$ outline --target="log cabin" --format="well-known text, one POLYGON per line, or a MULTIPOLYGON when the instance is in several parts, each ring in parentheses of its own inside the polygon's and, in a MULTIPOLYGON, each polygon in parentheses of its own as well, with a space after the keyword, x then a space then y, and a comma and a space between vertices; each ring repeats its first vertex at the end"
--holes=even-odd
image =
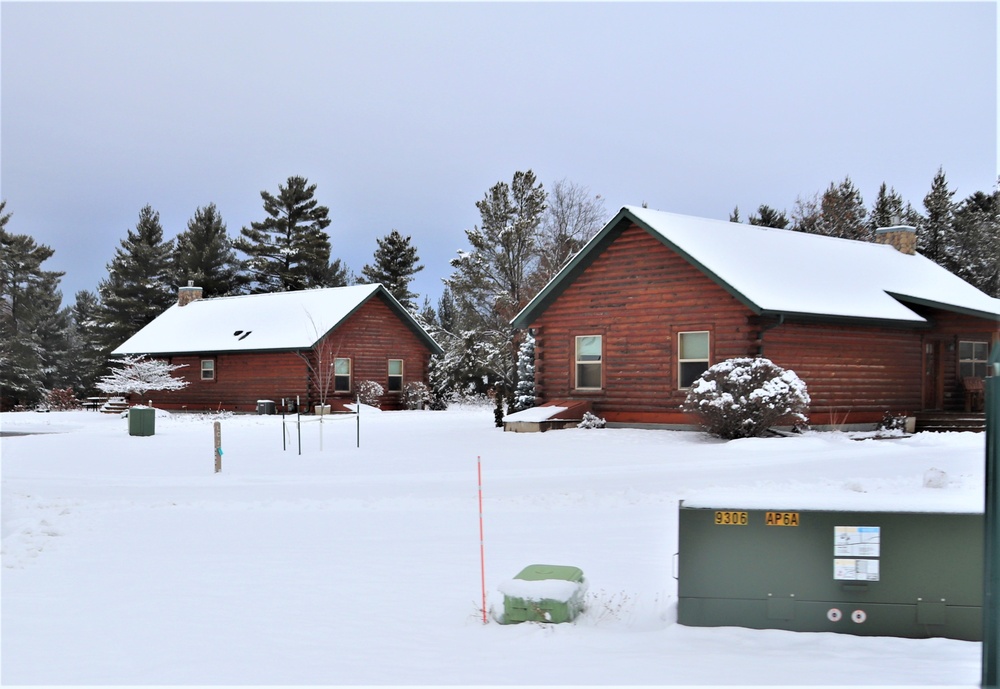
POLYGON ((385 392, 381 400, 382 409, 399 409, 404 388, 411 382, 427 382, 429 356, 443 352, 436 342, 381 284, 202 299, 201 288, 191 285, 179 288, 178 301, 112 352, 112 356, 145 355, 183 366, 173 374, 189 382, 183 390, 148 393, 148 401, 155 406, 171 410, 248 412, 257 410, 258 401, 274 402, 277 409, 283 400, 287 409, 311 410, 322 402, 337 411, 354 402, 359 382, 370 380, 380 384, 385 392))
POLYGON ((990 348, 1000 343, 1000 300, 988 296, 915 251, 915 230, 905 226, 880 229, 871 243, 680 215, 636 207, 624 207, 512 320, 514 328, 529 329, 535 339, 535 380, 538 403, 568 410, 587 409, 611 423, 691 427, 698 420, 680 410, 690 386, 709 366, 732 357, 763 356, 805 380, 811 397, 810 423, 815 426, 862 427, 880 423, 885 416, 916 416, 924 410, 961 411, 970 401, 965 388, 985 375, 990 348))

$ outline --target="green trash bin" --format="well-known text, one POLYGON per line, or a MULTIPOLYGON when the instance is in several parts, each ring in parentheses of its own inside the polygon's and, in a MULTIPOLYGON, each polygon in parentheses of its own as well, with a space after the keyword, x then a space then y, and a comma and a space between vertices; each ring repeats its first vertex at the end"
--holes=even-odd
POLYGON ((147 407, 134 407, 129 409, 129 436, 152 436, 155 432, 155 409, 147 407))
POLYGON ((571 566, 545 565, 535 564, 525 568, 511 580, 501 585, 500 589, 504 596, 504 624, 530 621, 560 623, 573 621, 583 609, 586 583, 581 569, 571 566))

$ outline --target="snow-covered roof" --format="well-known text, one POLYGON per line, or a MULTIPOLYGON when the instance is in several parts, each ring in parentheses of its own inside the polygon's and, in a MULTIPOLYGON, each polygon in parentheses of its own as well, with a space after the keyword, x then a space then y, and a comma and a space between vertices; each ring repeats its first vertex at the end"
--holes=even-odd
POLYGON ((1000 303, 922 255, 906 255, 891 246, 689 216, 627 205, 607 224, 513 321, 515 327, 526 327, 587 263, 590 254, 606 245, 607 235, 623 222, 634 222, 692 263, 757 313, 921 323, 926 320, 907 305, 919 304, 1000 321, 1000 303))
POLYGON ((184 306, 173 305, 113 351, 111 355, 142 354, 169 354, 308 349, 370 299, 380 294, 394 311, 438 353, 440 348, 399 303, 379 284, 305 290, 195 300, 184 306))

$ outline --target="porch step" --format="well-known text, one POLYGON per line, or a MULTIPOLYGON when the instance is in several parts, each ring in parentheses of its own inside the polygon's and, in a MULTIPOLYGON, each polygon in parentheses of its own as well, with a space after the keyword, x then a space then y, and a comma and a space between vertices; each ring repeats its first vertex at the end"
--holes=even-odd
POLYGON ((917 414, 915 431, 920 432, 985 432, 985 414, 973 412, 923 412, 917 414))
POLYGON ((127 411, 129 408, 128 404, 124 398, 118 397, 112 397, 105 402, 100 408, 101 412, 112 414, 113 413, 121 413, 127 411))

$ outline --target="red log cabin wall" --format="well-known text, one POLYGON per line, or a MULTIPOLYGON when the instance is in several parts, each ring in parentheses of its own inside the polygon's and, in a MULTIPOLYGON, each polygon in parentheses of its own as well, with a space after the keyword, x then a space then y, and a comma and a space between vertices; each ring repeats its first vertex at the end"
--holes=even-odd
MULTIPOLYGON (((360 382, 370 380, 379 383, 386 392, 381 401, 381 408, 387 410, 402 408, 401 393, 389 393, 388 368, 390 359, 403 359, 403 386, 411 382, 426 382, 430 352, 425 343, 380 297, 368 301, 320 345, 336 357, 346 357, 351 359, 351 393, 335 394, 331 391, 328 402, 336 407, 355 402, 355 393, 360 382)), ((310 384, 310 396, 314 402, 318 402, 318 392, 314 384, 310 384)))
POLYGON ((940 404, 947 409, 961 408, 963 392, 956 372, 958 339, 990 339, 996 337, 996 323, 936 310, 920 312, 933 323, 928 329, 784 322, 759 317, 704 274, 645 231, 633 224, 608 246, 531 325, 536 331, 536 390, 542 401, 591 400, 595 413, 611 421, 638 423, 693 423, 695 418, 679 411, 687 392, 679 387, 677 351, 678 332, 709 331, 709 364, 740 356, 764 356, 793 371, 806 382, 812 401, 811 424, 879 422, 886 411, 905 415, 934 406, 927 403, 925 348, 932 341, 943 351, 940 368, 940 404), (602 389, 574 390, 576 336, 602 335, 602 389))
POLYGON ((755 353, 759 327, 752 324, 753 312, 644 230, 632 225, 615 239, 531 325, 536 331, 536 391, 545 400, 590 400, 595 413, 611 421, 662 423, 691 423, 691 419, 678 411, 687 393, 679 388, 676 355, 678 332, 708 330, 711 362, 755 353), (603 339, 602 390, 574 390, 576 336, 601 335, 603 339))
MULTIPOLYGON (((304 360, 296 352, 243 352, 239 353, 207 353, 198 355, 169 357, 172 364, 187 364, 186 368, 178 370, 175 375, 189 381, 188 387, 174 392, 149 393, 148 397, 156 406, 166 409, 206 410, 255 411, 257 400, 272 400, 279 404, 282 397, 293 401, 298 395, 304 411, 319 403, 318 392, 304 360), (201 380, 201 361, 207 359, 214 360, 215 376, 213 380, 201 380)), ((353 402, 357 383, 366 380, 376 381, 388 391, 388 359, 403 359, 403 385, 412 381, 426 381, 430 351, 424 343, 380 297, 367 301, 326 338, 324 346, 335 356, 351 359, 351 393, 335 394, 331 391, 327 402, 336 409, 353 402)), ((388 393, 382 397, 382 409, 401 408, 400 393, 388 393)))

